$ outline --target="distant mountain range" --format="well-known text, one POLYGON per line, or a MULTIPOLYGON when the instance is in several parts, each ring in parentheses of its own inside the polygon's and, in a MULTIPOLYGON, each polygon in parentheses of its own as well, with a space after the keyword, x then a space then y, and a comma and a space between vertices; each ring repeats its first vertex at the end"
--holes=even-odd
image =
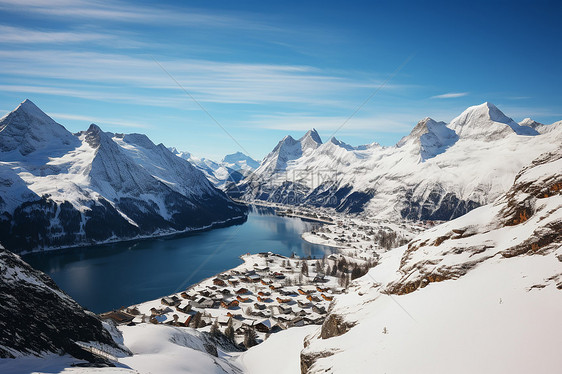
POLYGON ((195 156, 188 152, 182 152, 171 146, 169 150, 177 156, 188 161, 194 166, 205 174, 205 175, 216 187, 221 189, 230 184, 237 183, 243 179, 260 166, 259 162, 240 152, 227 155, 219 162, 214 161, 206 158, 200 158, 195 156))
POLYGON ((520 169, 540 154, 560 147, 562 136, 562 121, 549 125, 543 125, 529 119, 516 123, 490 102, 468 108, 448 124, 428 118, 421 120, 408 136, 401 139, 395 146, 385 147, 376 143, 354 147, 332 138, 324 144, 314 128, 297 140, 289 136, 284 137, 252 174, 235 184, 228 186, 227 191, 231 196, 250 201, 254 199, 298 205, 322 206, 350 213, 366 212, 389 218, 401 217, 411 219, 448 220, 462 215, 478 206, 488 203, 507 190, 520 169))
POLYGON ((54 121, 27 99, 13 111, 0 119, 0 241, 6 248, 17 252, 30 250, 119 240, 180 232, 208 227, 235 219, 244 219, 246 208, 236 204, 208 181, 203 173, 186 161, 176 156, 161 144, 155 145, 143 134, 116 134, 105 132, 93 124, 86 130, 74 135, 54 121))

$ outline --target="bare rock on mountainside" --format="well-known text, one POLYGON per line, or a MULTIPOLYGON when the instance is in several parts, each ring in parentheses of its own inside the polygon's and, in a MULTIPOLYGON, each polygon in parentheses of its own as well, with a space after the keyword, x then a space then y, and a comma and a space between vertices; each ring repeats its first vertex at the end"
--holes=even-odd
POLYGON ((409 243, 401 260, 400 271, 403 275, 401 279, 387 285, 386 292, 394 294, 407 294, 434 282, 458 278, 480 263, 496 256, 511 257, 526 254, 543 254, 558 248, 562 243, 562 219, 560 215, 562 190, 562 149, 543 154, 518 173, 512 186, 508 192, 491 206, 479 209, 488 210, 487 219, 478 223, 470 218, 478 216, 479 210, 457 221, 452 221, 439 229, 431 230, 409 243), (512 227, 514 238, 504 245, 498 245, 494 232, 508 231, 512 227), (462 227, 459 223, 469 223, 462 227), (477 245, 471 244, 480 239, 477 245), (438 230, 441 234, 435 235, 438 230))
POLYGON ((93 362, 105 361, 80 348, 76 343, 92 343, 105 348, 110 352, 125 355, 129 354, 113 340, 112 336, 103 326, 101 321, 92 313, 84 309, 57 286, 52 279, 43 273, 32 268, 16 255, 0 247, 0 292, 2 299, 0 307, 0 358, 11 358, 27 355, 42 356, 49 353, 66 354, 93 362))

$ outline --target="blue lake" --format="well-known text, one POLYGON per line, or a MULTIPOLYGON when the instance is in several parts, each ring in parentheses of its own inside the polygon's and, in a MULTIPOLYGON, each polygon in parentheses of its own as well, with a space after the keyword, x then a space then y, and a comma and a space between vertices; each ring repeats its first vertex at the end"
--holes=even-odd
POLYGON ((239 256, 246 253, 255 253, 269 251, 288 256, 294 253, 300 256, 309 256, 320 258, 325 254, 333 252, 333 248, 307 243, 301 239, 301 234, 317 226, 317 223, 307 222, 300 219, 276 216, 269 208, 252 208, 247 221, 243 224, 185 235, 173 237, 70 249, 25 255, 23 258, 33 267, 46 273, 67 293, 89 310, 98 313, 161 297, 181 290, 215 274, 236 266, 242 263, 239 256))

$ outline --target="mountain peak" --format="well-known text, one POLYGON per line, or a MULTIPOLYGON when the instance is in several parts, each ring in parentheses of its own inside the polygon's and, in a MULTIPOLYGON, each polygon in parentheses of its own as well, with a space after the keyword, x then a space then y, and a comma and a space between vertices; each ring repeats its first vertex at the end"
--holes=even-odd
POLYGON ((432 158, 443 152, 458 141, 458 136, 454 131, 447 127, 446 123, 442 122, 438 122, 429 117, 427 117, 418 122, 409 135, 401 139, 397 144, 398 149, 408 144, 414 145, 415 154, 419 153, 422 161, 432 158))
POLYGON ((322 144, 322 141, 316 129, 314 128, 312 128, 302 137, 298 140, 302 141, 308 139, 310 139, 319 144, 322 144))
POLYGON ((538 131, 526 126, 521 126, 512 119, 508 117, 498 108, 493 104, 489 102, 485 103, 467 108, 463 113, 451 121, 448 127, 456 132, 459 137, 486 140, 494 140, 514 133, 518 135, 537 135, 538 131))
POLYGON ((42 122, 56 122, 51 118, 39 108, 30 100, 26 99, 17 106, 9 115, 13 113, 14 114, 23 114, 28 116, 39 120, 42 122))
POLYGON ((78 140, 61 125, 56 122, 40 109, 31 101, 28 99, 19 104, 17 108, 0 119, 0 151, 9 152, 17 149, 22 157, 41 149, 59 149, 71 146, 78 140))

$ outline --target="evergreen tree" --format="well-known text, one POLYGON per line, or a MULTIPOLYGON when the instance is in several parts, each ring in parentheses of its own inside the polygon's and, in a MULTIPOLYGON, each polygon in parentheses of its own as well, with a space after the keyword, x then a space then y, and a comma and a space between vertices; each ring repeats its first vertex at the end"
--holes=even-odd
POLYGON ((230 341, 234 343, 235 342, 234 337, 234 333, 233 322, 232 317, 230 317, 226 328, 224 334, 230 341))
POLYGON ((302 262, 301 273, 302 275, 307 276, 309 275, 308 269, 308 265, 306 261, 303 260, 302 262))
POLYGON ((201 319, 202 315, 201 312, 198 311, 193 317, 190 324, 192 328, 199 328, 201 324, 202 320, 201 319))
POLYGON ((216 318, 212 326, 211 327, 210 331, 211 335, 216 337, 220 335, 220 333, 221 333, 219 328, 218 321, 216 318))
POLYGON ((257 335, 254 329, 253 328, 249 328, 245 331, 244 338, 244 346, 247 348, 251 348, 251 347, 256 345, 257 343, 257 335))

